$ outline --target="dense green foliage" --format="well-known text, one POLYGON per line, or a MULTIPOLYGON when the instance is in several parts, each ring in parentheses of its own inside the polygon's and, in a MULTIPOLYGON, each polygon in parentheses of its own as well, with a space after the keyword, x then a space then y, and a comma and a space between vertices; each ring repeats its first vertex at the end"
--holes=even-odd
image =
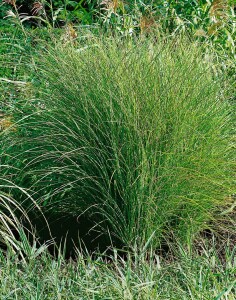
POLYGON ((101 26, 105 31, 118 33, 122 36, 139 35, 148 35, 154 32, 158 36, 162 36, 168 34, 172 36, 183 34, 191 36, 207 45, 207 49, 214 50, 216 55, 216 59, 215 63, 219 63, 223 69, 235 78, 235 47, 236 31, 235 4, 234 0, 205 0, 197 1, 193 0, 189 1, 163 1, 151 0, 145 1, 101 0, 77 1, 63 0, 57 1, 44 0, 37 2, 33 1, 16 0, 18 1, 8 0, 0 6, 0 17, 6 17, 0 24, 10 26, 9 19, 14 22, 19 21, 27 26, 36 27, 61 27, 67 24, 72 24, 91 27, 101 26))
POLYGON ((216 209, 226 204, 225 200, 232 191, 232 163, 230 107, 226 100, 222 101, 222 88, 219 80, 213 78, 210 63, 204 62, 195 45, 178 40, 170 42, 164 41, 157 43, 150 41, 124 41, 116 39, 97 39, 93 37, 79 45, 62 45, 47 51, 47 55, 42 53, 36 61, 36 73, 32 87, 33 93, 30 99, 23 99, 14 113, 17 129, 4 137, 2 161, 8 165, 6 173, 18 185, 32 190, 35 199, 55 220, 56 214, 78 216, 85 215, 88 220, 93 220, 91 226, 107 238, 117 238, 125 247, 132 247, 136 244, 143 245, 151 235, 154 235, 153 246, 158 247, 164 240, 179 236, 185 242, 190 242, 198 232, 208 227, 209 221, 213 220, 216 209), (13 175, 9 165, 14 168, 13 175))
POLYGON ((46 1, 5 0, 0 3, 0 218, 0 299, 194 299, 234 300, 236 291, 235 240, 235 127, 235 2, 228 0, 175 1, 103 0, 72 1, 68 0, 46 1), (72 254, 75 261, 64 259, 72 254))

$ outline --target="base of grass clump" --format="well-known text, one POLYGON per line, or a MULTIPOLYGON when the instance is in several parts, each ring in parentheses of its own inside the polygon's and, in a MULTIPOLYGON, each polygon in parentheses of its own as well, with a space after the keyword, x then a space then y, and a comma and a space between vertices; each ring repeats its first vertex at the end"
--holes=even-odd
POLYGON ((210 64, 205 61, 200 48, 189 42, 179 40, 154 42, 150 39, 138 41, 91 37, 85 42, 74 45, 57 45, 46 53, 39 53, 36 63, 35 99, 29 99, 21 109, 21 114, 15 114, 18 131, 10 134, 11 144, 4 147, 7 163, 17 166, 19 171, 10 176, 19 185, 30 188, 34 198, 52 220, 60 216, 74 220, 82 216, 88 221, 86 225, 73 222, 74 230, 92 231, 109 241, 116 241, 123 247, 132 248, 136 245, 145 246, 150 238, 151 247, 158 248, 172 234, 187 244, 215 218, 214 214, 217 209, 225 204, 226 196, 232 193, 232 167, 230 106, 222 96, 220 79, 213 77, 210 64))

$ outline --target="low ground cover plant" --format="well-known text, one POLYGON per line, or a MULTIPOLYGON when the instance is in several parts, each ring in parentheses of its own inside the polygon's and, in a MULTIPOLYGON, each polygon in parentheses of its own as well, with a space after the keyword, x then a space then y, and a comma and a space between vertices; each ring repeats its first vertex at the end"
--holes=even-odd
POLYGON ((236 273, 235 258, 235 249, 225 248, 224 261, 218 254, 218 249, 213 245, 203 244, 201 248, 203 254, 195 253, 190 254, 180 246, 181 251, 178 250, 178 255, 174 261, 166 260, 149 252, 148 257, 145 251, 140 254, 136 252, 134 256, 130 256, 125 260, 114 251, 111 255, 101 255, 95 259, 86 253, 77 252, 76 260, 66 260, 62 251, 58 259, 52 258, 46 249, 41 250, 40 256, 32 247, 31 251, 32 255, 25 262, 9 251, 7 256, 1 252, 0 257, 1 270, 0 281, 1 286, 0 293, 0 298, 17 299, 43 299, 47 300, 56 299, 109 299, 126 300, 138 299, 142 300, 159 299, 189 300, 212 299, 235 300, 235 277, 236 273))
MULTIPOLYGON (((3 147, 3 162, 13 168, 3 168, 4 175, 9 177, 18 185, 31 191, 31 195, 43 210, 51 224, 62 217, 65 221, 59 231, 69 223, 76 231, 80 230, 85 240, 87 231, 91 234, 87 239, 94 239, 96 245, 105 246, 112 244, 130 249, 143 246, 150 240, 151 246, 157 249, 164 243, 174 242, 176 237, 189 246, 199 232, 209 227, 215 218, 216 211, 227 204, 228 195, 233 194, 232 171, 233 164, 231 106, 224 97, 224 91, 219 78, 214 77, 210 62, 203 59, 203 54, 194 43, 178 40, 125 40, 114 38, 98 38, 91 36, 80 43, 57 44, 55 47, 40 53, 35 61, 35 83, 30 88, 33 92, 31 99, 24 99, 14 113, 17 130, 5 132, 3 147)), ((22 195, 16 194, 15 198, 24 203, 28 203, 22 195)))

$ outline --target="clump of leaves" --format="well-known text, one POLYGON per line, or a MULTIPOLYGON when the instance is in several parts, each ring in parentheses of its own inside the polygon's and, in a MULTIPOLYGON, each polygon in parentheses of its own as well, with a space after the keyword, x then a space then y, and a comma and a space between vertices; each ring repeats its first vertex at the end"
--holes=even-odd
POLYGON ((232 176, 231 107, 223 97, 221 79, 213 77, 211 65, 202 58, 202 52, 193 44, 177 40, 170 42, 164 41, 157 44, 151 40, 125 41, 110 38, 98 39, 91 37, 78 48, 69 44, 58 45, 46 54, 40 54, 37 69, 38 79, 34 97, 19 109, 23 115, 14 114, 17 121, 17 132, 12 132, 5 136, 5 150, 7 163, 18 167, 18 172, 8 175, 20 185, 31 189, 37 202, 52 220, 63 215, 74 221, 73 226, 78 229, 87 227, 87 231, 91 230, 102 235, 104 239, 116 241, 127 247, 131 247, 135 244, 144 245, 151 235, 153 247, 158 248, 163 241, 177 236, 187 243, 203 229, 208 227, 219 207, 225 204, 228 195, 232 193, 232 176))

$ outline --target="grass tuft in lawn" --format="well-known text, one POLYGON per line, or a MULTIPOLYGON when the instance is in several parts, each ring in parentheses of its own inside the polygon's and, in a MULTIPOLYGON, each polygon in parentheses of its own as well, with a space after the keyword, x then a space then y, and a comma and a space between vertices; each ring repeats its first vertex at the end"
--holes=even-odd
MULTIPOLYGON (((226 204, 226 200, 232 192, 232 173, 231 108, 224 96, 219 78, 214 77, 209 63, 205 60, 201 51, 195 44, 180 40, 171 41, 161 40, 154 42, 150 39, 135 40, 121 40, 114 38, 97 38, 92 36, 79 44, 58 44, 53 48, 39 53, 35 59, 35 68, 33 89, 34 95, 24 103, 14 115, 17 130, 4 135, 5 145, 3 149, 7 164, 17 166, 18 171, 13 174, 5 170, 18 185, 31 190, 33 197, 42 208, 52 227, 55 222, 55 235, 65 232, 64 228, 81 232, 83 238, 105 247, 112 241, 116 246, 131 248, 135 245, 144 246, 150 238, 150 244, 155 250, 165 241, 172 241, 173 236, 189 244, 201 230, 208 228, 215 217, 215 213, 226 204), (56 221, 62 217, 63 222, 56 221)), ((18 197, 19 201, 23 201, 25 197, 18 197)))

